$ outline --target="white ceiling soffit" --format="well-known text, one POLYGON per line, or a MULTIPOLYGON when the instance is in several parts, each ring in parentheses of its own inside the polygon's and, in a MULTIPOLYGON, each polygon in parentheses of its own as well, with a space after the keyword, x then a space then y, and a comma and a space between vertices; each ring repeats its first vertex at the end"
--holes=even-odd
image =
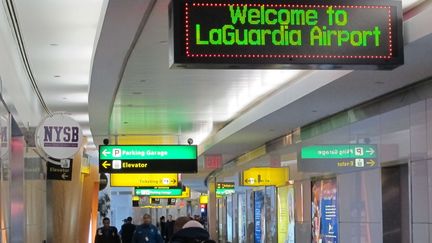
POLYGON ((78 121, 84 130, 86 136, 92 136, 89 132, 88 103, 88 93, 92 60, 94 50, 101 18, 104 14, 104 0, 44 0, 38 1, 26 0, 10 1, 14 7, 16 18, 29 64, 37 86, 50 112, 67 112, 78 121))
POLYGON ((123 0, 121 1, 109 1, 106 12, 105 17, 96 51, 94 56, 89 95, 89 106, 90 124, 95 143, 101 145, 103 138, 107 137, 109 129, 109 121, 116 92, 121 78, 124 67, 136 40, 144 24, 146 17, 151 10, 155 0, 123 0))
POLYGON ((8 12, 5 4, 0 4, 0 68, 1 94, 8 108, 20 126, 37 126, 44 115, 44 111, 31 86, 22 63, 14 33, 8 17, 8 12), (17 94, 19 94, 19 99, 17 99, 17 94))
MULTIPOLYGON (((293 82, 287 84, 283 83, 297 77, 298 72, 289 70, 273 70, 269 71, 253 70, 168 70, 168 54, 166 45, 168 32, 167 13, 168 0, 158 1, 128 61, 124 75, 120 74, 122 81, 118 91, 114 105, 113 114, 112 132, 120 134, 173 134, 182 135, 203 130, 208 133, 215 128, 240 114, 237 110, 230 112, 230 103, 225 100, 234 99, 233 106, 251 107, 258 102, 274 105, 266 111, 274 111, 339 77, 344 75, 350 71, 315 71, 308 75, 304 75, 293 82), (252 90, 256 90, 255 83, 261 84, 273 79, 281 78, 282 82, 261 94, 256 99, 244 104, 243 97, 248 97, 252 90), (290 100, 284 99, 283 104, 265 100, 273 90, 282 86, 296 94, 290 100), (310 84, 304 80, 314 80, 319 76, 320 82, 314 81, 313 85, 298 85, 298 83, 310 84)), ((98 59, 98 53, 113 53, 109 49, 120 49, 109 46, 103 46, 100 42, 96 55, 90 97, 95 99, 95 106, 90 101, 90 113, 93 131, 102 136, 108 135, 108 121, 107 116, 112 99, 118 84, 114 74, 118 70, 123 71, 119 67, 115 70, 103 66, 99 60, 118 62, 112 58, 98 59), (93 95, 93 90, 97 90, 92 84, 98 82, 96 75, 101 71, 114 73, 103 80, 103 86, 99 86, 103 95, 93 95), (93 116, 101 119, 92 119, 93 116)), ((101 36, 101 42, 106 41, 104 35, 113 26, 124 20, 110 16, 111 2, 101 36)), ((206 144, 206 148, 213 146, 215 142, 221 141, 231 133, 224 128, 206 144)), ((247 125, 254 121, 245 121, 240 118, 231 123, 247 125)), ((263 116, 254 115, 252 119, 256 120, 263 116)), ((241 126, 230 126, 235 128, 232 132, 241 128, 241 126)), ((126 8, 128 4, 120 6, 126 8)))

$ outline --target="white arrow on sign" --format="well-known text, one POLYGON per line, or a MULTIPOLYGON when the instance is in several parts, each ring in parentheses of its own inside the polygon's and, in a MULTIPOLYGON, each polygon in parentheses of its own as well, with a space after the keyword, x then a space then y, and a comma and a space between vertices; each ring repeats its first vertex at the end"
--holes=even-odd
POLYGON ((376 152, 375 151, 373 148, 369 148, 366 152, 370 154, 371 155, 372 155, 376 152))
POLYGON ((102 152, 103 155, 106 156, 112 153, 110 152, 106 149, 105 148, 102 152))
POLYGON ((69 176, 65 173, 64 172, 61 176, 63 180, 66 180, 68 177, 69 176))

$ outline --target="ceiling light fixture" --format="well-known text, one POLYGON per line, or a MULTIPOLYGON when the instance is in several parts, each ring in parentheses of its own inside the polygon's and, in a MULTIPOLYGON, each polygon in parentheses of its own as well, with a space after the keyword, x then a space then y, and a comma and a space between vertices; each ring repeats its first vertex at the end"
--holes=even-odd
POLYGON ((58 78, 62 76, 60 75, 54 75, 54 78, 58 78))

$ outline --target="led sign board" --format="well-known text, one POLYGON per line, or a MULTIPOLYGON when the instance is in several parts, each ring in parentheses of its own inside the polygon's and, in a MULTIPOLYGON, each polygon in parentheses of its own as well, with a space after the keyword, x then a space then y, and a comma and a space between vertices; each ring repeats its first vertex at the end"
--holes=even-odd
POLYGON ((178 186, 178 174, 110 174, 110 183, 112 187, 157 187, 161 186, 168 187, 174 187, 178 186))
POLYGON ((99 172, 102 173, 181 173, 197 173, 197 147, 192 145, 147 145, 143 146, 139 145, 103 145, 99 147, 99 172))
POLYGON ((316 68, 315 65, 322 65, 318 68, 357 68, 351 65, 359 65, 368 68, 393 68, 403 63, 402 18, 402 10, 400 1, 363 1, 359 2, 347 1, 302 1, 260 0, 256 1, 246 0, 173 0, 170 6, 171 46, 170 61, 173 67, 201 68, 316 68))
POLYGON ((301 147, 298 160, 299 160, 298 167, 300 171, 305 172, 344 172, 367 169, 370 168, 375 168, 379 166, 378 153, 377 145, 369 144, 344 144, 340 145, 313 145, 301 147))

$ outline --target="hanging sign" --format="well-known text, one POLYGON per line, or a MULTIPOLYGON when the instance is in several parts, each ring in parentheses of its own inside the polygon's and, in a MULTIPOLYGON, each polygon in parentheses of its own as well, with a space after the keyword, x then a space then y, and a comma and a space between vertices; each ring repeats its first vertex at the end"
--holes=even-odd
POLYGON ((49 156, 53 158, 60 159, 64 159, 72 157, 78 152, 81 146, 82 140, 82 131, 78 122, 66 115, 62 114, 55 114, 45 118, 38 127, 36 131, 36 146, 44 152, 49 156))
POLYGON ((298 162, 299 160, 298 167, 299 171, 306 172, 349 172, 359 170, 370 169, 379 167, 380 165, 378 158, 378 150, 377 145, 369 144, 344 144, 340 145, 318 145, 302 146, 301 151, 297 154, 299 155, 298 162))
POLYGON ((345 68, 356 69, 360 65, 371 68, 393 68, 403 63, 402 16, 401 1, 368 1, 356 2, 344 0, 334 1, 302 1, 260 0, 256 1, 240 0, 173 0, 170 7, 171 45, 171 67, 202 68, 276 68, 286 67, 310 69, 317 65, 325 69, 345 68))
POLYGON ((289 168, 276 168, 260 167, 258 168, 253 168, 243 171, 241 181, 241 185, 246 186, 283 186, 288 182, 289 178, 289 168))
POLYGON ((99 171, 107 173, 197 173, 197 147, 193 145, 103 145, 99 147, 99 171))
POLYGON ((159 186, 174 187, 178 186, 178 174, 110 174, 110 183, 112 187, 157 187, 159 186))

